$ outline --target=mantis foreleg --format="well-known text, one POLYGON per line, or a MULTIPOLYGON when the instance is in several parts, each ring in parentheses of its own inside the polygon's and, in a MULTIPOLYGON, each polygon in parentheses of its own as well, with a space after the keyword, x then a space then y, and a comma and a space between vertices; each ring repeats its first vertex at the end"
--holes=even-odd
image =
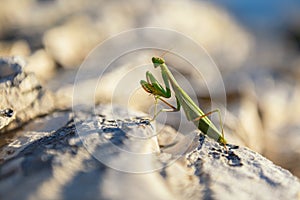
POLYGON ((151 88, 148 92, 156 96, 160 96, 166 98, 170 98, 171 96, 171 92, 168 79, 167 78, 167 77, 162 74, 163 79, 165 84, 165 90, 163 87, 153 75, 151 72, 147 71, 146 76, 147 81, 145 84, 145 81, 141 81, 142 86, 145 86, 151 88))
POLYGON ((141 80, 141 82, 140 82, 145 91, 146 91, 151 94, 154 95, 155 101, 154 115, 152 119, 153 120, 162 112, 175 112, 180 110, 180 104, 177 98, 176 97, 177 103, 177 107, 175 107, 173 106, 163 99, 161 98, 170 98, 171 96, 171 92, 169 84, 169 81, 166 75, 167 74, 162 73, 162 77, 164 81, 165 86, 165 90, 164 88, 153 75, 152 73, 148 71, 146 74, 146 80, 148 81, 141 80), (161 101, 170 107, 172 109, 162 109, 157 112, 157 105, 159 99, 161 101))

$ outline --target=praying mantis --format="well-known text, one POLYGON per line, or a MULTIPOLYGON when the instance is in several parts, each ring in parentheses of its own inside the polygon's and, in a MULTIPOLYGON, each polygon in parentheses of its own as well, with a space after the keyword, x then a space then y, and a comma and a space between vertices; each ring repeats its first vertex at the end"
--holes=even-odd
POLYGON ((205 114, 196 104, 185 91, 181 88, 171 72, 162 58, 158 57, 152 57, 152 62, 155 68, 160 67, 161 71, 162 78, 165 85, 165 89, 156 79, 151 72, 147 71, 146 74, 146 81, 141 79, 140 83, 143 89, 148 93, 152 94, 155 99, 155 108, 153 120, 157 117, 159 113, 164 112, 175 112, 180 111, 181 106, 182 107, 188 120, 189 121, 193 121, 194 124, 200 131, 224 146, 226 149, 226 141, 224 137, 224 133, 222 125, 220 110, 219 109, 209 112, 205 114), (220 121, 220 125, 222 130, 221 133, 207 116, 217 111, 220 121), (170 83, 172 87, 175 94, 176 102, 176 108, 162 98, 171 98, 171 94, 170 83), (164 103, 172 109, 161 109, 158 113, 156 109, 158 99, 164 103))

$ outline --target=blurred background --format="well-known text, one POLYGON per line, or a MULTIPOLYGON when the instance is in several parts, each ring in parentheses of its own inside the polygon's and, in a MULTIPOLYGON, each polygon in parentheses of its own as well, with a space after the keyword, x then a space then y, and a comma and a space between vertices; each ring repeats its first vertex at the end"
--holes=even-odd
MULTIPOLYGON (((70 97, 72 93, 71 86, 79 66, 90 51, 98 44, 113 35, 132 28, 151 26, 173 29, 187 35, 200 44, 208 51, 221 71, 225 86, 227 102, 225 124, 230 142, 246 146, 258 152, 300 177, 300 125, 299 121, 300 103, 300 2, 296 0, 289 0, 283 1, 277 0, 269 1, 247 0, 241 1, 235 0, 189 1, 153 0, 129 1, 115 0, 21 0, 1 0, 0 15, 0 56, 23 56, 27 62, 26 71, 35 73, 46 88, 50 89, 58 95, 65 95, 70 97)), ((197 90, 197 98, 205 105, 210 99, 209 93, 205 90, 197 90)), ((107 92, 99 96, 99 103, 108 101, 107 92)), ((177 68, 188 77, 193 75, 184 68, 177 68)), ((148 105, 153 104, 153 99, 149 99, 148 105)), ((118 73, 110 74, 109 79, 118 73)), ((147 109, 137 106, 141 111, 147 109)), ((213 76, 211 80, 213 85, 213 76)))

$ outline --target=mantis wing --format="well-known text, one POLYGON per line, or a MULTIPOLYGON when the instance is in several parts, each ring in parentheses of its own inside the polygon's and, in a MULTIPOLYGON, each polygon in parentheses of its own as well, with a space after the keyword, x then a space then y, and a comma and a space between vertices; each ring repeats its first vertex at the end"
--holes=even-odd
MULTIPOLYGON (((184 111, 186 116, 189 121, 192 121, 201 116, 205 115, 204 113, 182 89, 177 87, 173 87, 175 94, 184 111)), ((222 134, 219 131, 207 116, 204 117, 199 120, 195 121, 194 122, 195 126, 205 134, 206 134, 210 137, 218 141, 221 136, 222 138, 222 134)))

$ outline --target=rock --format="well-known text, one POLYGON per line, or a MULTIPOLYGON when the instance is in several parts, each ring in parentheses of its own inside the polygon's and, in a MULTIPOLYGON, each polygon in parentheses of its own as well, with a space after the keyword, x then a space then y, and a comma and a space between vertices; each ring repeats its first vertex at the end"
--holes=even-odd
POLYGON ((299 83, 289 83, 289 81, 281 81, 277 78, 275 79, 271 77, 263 77, 260 83, 257 83, 256 90, 258 100, 264 129, 264 147, 263 151, 264 155, 275 163, 291 171, 291 172, 299 177, 300 173, 299 162, 300 150, 300 137, 299 133, 300 129, 298 117, 300 112, 300 107, 299 103, 300 99, 300 87, 299 83), (285 148, 280 148, 281 145, 285 148))
MULTIPOLYGON (((300 185, 299 180, 286 170, 279 167, 260 155, 246 148, 233 145, 227 145, 228 151, 214 141, 204 136, 193 133, 187 136, 180 135, 172 145, 166 145, 169 141, 168 137, 173 137, 177 135, 176 131, 169 127, 165 126, 166 131, 162 131, 157 137, 153 135, 156 126, 143 117, 145 114, 128 110, 121 107, 102 106, 95 108, 93 113, 88 110, 76 112, 73 119, 66 117, 60 128, 51 129, 47 131, 34 141, 26 142, 30 137, 25 138, 31 131, 24 131, 22 138, 15 138, 14 144, 23 144, 18 146, 7 145, 0 149, 2 160, 0 168, 0 197, 7 199, 128 199, 229 199, 235 198, 240 199, 297 199, 300 191, 300 185), (7 153, 8 147, 11 154, 7 153), (157 148, 159 143, 161 149, 157 148)), ((66 111, 62 116, 71 116, 66 111)))
POLYGON ((50 114, 44 117, 38 117, 24 125, 21 130, 17 130, 12 133, 7 133, 1 138, 4 140, 8 140, 4 142, 6 143, 0 144, 2 148, 0 154, 1 161, 9 159, 16 156, 18 154, 26 147, 31 143, 35 142, 40 139, 48 136, 52 133, 56 131, 63 126, 65 126, 71 119, 71 113, 65 112, 55 112, 52 114, 50 114))
POLYGON ((55 99, 54 95, 50 92, 43 89, 34 74, 28 74, 22 71, 25 64, 23 60, 17 57, 10 57, 8 58, 0 58, 0 87, 1 109, 9 108, 13 110, 14 114, 11 118, 4 118, 0 117, 0 132, 14 129, 19 127, 30 120, 34 118, 48 113, 55 109, 55 99))
POLYGON ((53 77, 56 71, 56 64, 52 57, 43 49, 40 49, 35 52, 28 58, 28 62, 24 70, 29 73, 35 73, 35 74, 40 80, 45 81, 46 81, 53 77))
POLYGON ((101 41, 101 34, 97 28, 93 26, 92 22, 88 18, 80 16, 74 19, 71 19, 60 27, 56 27, 47 31, 44 36, 43 41, 46 49, 49 54, 61 65, 66 68, 71 68, 78 67, 81 63, 85 57, 92 49, 97 43, 101 41))
MULTIPOLYGON (((210 2, 178 1, 168 1, 155 4, 155 8, 151 9, 149 14, 148 12, 147 26, 160 27, 173 29, 193 38, 198 44, 202 45, 205 48, 218 64, 220 69, 227 72, 235 70, 243 65, 249 55, 250 51, 254 46, 255 39, 235 21, 233 17, 221 8, 210 2), (236 48, 236 44, 240 44, 238 48, 236 48)), ((178 41, 176 41, 175 49, 179 46, 178 41)), ((173 47, 171 43, 169 48, 173 47)))
POLYGON ((29 46, 27 42, 23 40, 17 40, 19 41, 11 42, 0 42, 0 56, 23 56, 25 57, 30 55, 31 51, 29 46))
POLYGON ((188 154, 187 159, 190 163, 191 166, 195 168, 195 173, 198 177, 200 182, 207 182, 204 185, 204 198, 225 199, 232 199, 232 197, 239 199, 291 199, 297 199, 300 187, 299 180, 289 172, 274 164, 262 156, 246 148, 232 145, 228 145, 228 152, 223 152, 220 148, 215 146, 215 143, 204 141, 204 137, 200 137, 200 143, 204 143, 192 152, 188 154), (290 184, 294 185, 295 187, 291 186, 290 184), (233 187, 226 187, 229 185, 233 187), (283 191, 287 189, 289 191, 283 191))
MULTIPOLYGON (((136 110, 148 111, 149 107, 153 105, 154 101, 154 98, 148 96, 150 95, 144 91, 140 85, 139 80, 144 79, 147 69, 154 69, 152 64, 149 62, 151 57, 139 56, 137 59, 124 62, 120 61, 117 65, 113 66, 108 69, 103 69, 95 67, 89 67, 84 65, 80 66, 82 71, 70 71, 56 75, 48 84, 49 86, 61 100, 59 101, 62 103, 61 107, 70 107, 70 105, 80 102, 87 102, 92 98, 94 99, 96 104, 101 103, 108 103, 112 102, 119 105, 127 106, 136 110), (146 62, 149 67, 135 67, 145 65, 146 62), (134 77, 141 77, 136 79, 136 81, 132 81, 134 77), (104 72, 101 76, 99 72, 104 72), (76 78, 71 78, 76 76, 76 78)), ((161 77, 160 70, 153 70, 153 74, 157 77, 161 77)))
POLYGON ((73 15, 77 12, 83 12, 89 8, 92 7, 92 8, 99 7, 99 2, 101 5, 102 1, 86 0, 84 1, 80 0, 75 2, 63 1, 58 2, 54 1, 39 1, 25 0, 21 2, 17 0, 3 0, 2 5, 0 9, 0 36, 10 34, 14 36, 16 35, 18 36, 23 34, 30 35, 31 43, 34 39, 31 34, 35 35, 35 34, 39 32, 43 32, 47 29, 59 23, 64 19, 68 17, 73 15))
MULTIPOLYGON (((254 41, 251 35, 243 28, 224 10, 212 3, 195 1, 177 1, 155 2, 155 4, 149 0, 138 2, 132 0, 125 2, 119 0, 107 2, 91 0, 71 2, 67 1, 39 1, 25 0, 21 3, 17 0, 4 0, 0 9, 0 36, 6 37, 25 38, 33 49, 34 52, 43 45, 48 49, 58 63, 67 68, 78 66, 93 47, 110 36, 132 28, 151 26, 173 29, 183 33, 194 38, 196 42, 202 44, 215 59, 222 65, 221 68, 231 69, 235 69, 243 65, 254 45, 254 41), (74 24, 74 19, 82 22, 74 24), (236 43, 240 45, 236 49, 236 43)), ((181 45, 177 43, 178 47, 181 45)))
POLYGON ((295 175, 299 177, 300 177, 300 164, 299 166, 300 160, 300 148, 299 144, 300 142, 300 138, 299 131, 300 133, 300 128, 299 124, 291 124, 283 126, 279 129, 273 132, 273 134, 269 136, 268 140, 266 142, 265 152, 264 153, 267 158, 272 160, 275 163, 289 170, 295 175), (279 145, 285 146, 283 147, 285 148, 280 148, 279 145))
POLYGON ((13 117, 14 111, 10 108, 5 108, 7 109, 0 110, 0 120, 1 118, 0 125, 0 129, 1 129, 5 126, 10 123, 11 119, 12 115, 13 117))

